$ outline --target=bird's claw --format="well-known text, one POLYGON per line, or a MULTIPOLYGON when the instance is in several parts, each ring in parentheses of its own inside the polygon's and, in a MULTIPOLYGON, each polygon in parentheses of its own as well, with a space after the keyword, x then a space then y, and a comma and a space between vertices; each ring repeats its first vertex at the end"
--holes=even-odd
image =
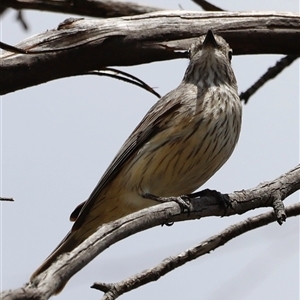
POLYGON ((172 202, 176 202, 179 206, 181 208, 181 212, 183 212, 187 211, 189 215, 190 211, 191 204, 190 199, 190 197, 186 195, 182 195, 177 197, 176 196, 166 197, 160 197, 147 193, 146 193, 142 195, 144 196, 142 197, 156 201, 160 203, 172 202))
POLYGON ((225 215, 228 208, 231 207, 232 209, 232 203, 230 199, 228 194, 223 194, 215 190, 206 189, 187 196, 191 197, 189 198, 204 197, 211 197, 217 200, 222 207, 224 207, 225 211, 224 215, 225 215))

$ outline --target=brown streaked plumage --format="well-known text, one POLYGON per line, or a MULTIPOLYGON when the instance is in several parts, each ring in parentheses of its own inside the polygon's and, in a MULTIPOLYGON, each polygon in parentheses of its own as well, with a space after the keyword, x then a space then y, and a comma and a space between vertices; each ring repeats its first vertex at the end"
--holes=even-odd
POLYGON ((202 185, 227 161, 234 149, 240 133, 242 108, 238 94, 236 80, 230 63, 231 51, 224 39, 208 31, 207 36, 201 36, 196 43, 191 46, 190 53, 190 62, 183 79, 178 87, 161 98, 149 111, 124 144, 100 180, 87 201, 79 205, 71 215, 71 220, 75 221, 71 230, 58 246, 32 276, 31 280, 45 270, 63 253, 71 251, 98 229, 99 226, 146 207, 157 204, 154 200, 146 199, 142 196, 147 193, 161 197, 176 196, 184 194, 190 194, 202 185))

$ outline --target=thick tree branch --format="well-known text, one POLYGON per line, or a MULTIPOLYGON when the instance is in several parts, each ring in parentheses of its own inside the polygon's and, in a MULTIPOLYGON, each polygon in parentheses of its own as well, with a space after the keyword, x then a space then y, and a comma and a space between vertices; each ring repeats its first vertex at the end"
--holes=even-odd
POLYGON ((55 263, 32 282, 20 289, 13 291, 3 292, 1 296, 4 300, 18 299, 48 299, 61 284, 69 279, 103 251, 116 242, 138 232, 142 231, 161 224, 178 221, 196 219, 207 216, 229 216, 235 214, 241 214, 247 211, 261 207, 272 207, 274 200, 279 196, 282 201, 296 191, 300 189, 300 164, 292 170, 272 181, 261 184, 255 188, 241 191, 229 194, 231 205, 225 209, 214 197, 196 197, 191 199, 191 204, 190 213, 182 212, 178 205, 173 202, 158 205, 142 210, 113 222, 106 224, 99 228, 97 232, 91 236, 77 248, 70 253, 65 254, 61 256, 60 260, 55 263))
POLYGON ((166 11, 132 17, 117 18, 102 20, 69 19, 61 24, 57 28, 31 38, 19 44, 18 47, 28 52, 28 54, 21 54, 6 52, 1 56, 0 75, 0 94, 4 94, 59 78, 83 74, 93 70, 99 70, 108 66, 126 66, 171 59, 187 57, 186 51, 195 38, 211 29, 222 35, 230 44, 236 54, 278 53, 300 55, 300 19, 298 14, 267 12, 230 12, 202 13, 178 11, 166 11))
MULTIPOLYGON (((221 232, 200 243, 194 247, 190 248, 175 256, 169 257, 156 266, 117 283, 94 283, 91 287, 99 290, 105 293, 101 300, 112 300, 117 298, 121 295, 148 283, 155 281, 170 272, 186 263, 206 254, 207 254, 225 244, 234 238, 239 236, 245 233, 276 221, 276 217, 273 212, 268 212, 254 217, 250 217, 245 220, 230 226, 221 232)), ((300 203, 297 203, 286 208, 286 212, 288 217, 298 216, 300 213, 300 203)))
POLYGON ((107 18, 125 16, 130 16, 163 10, 158 8, 149 6, 141 5, 131 2, 118 1, 110 0, 81 0, 79 1, 75 0, 71 1, 51 0, 1 0, 1 6, 5 8, 24 9, 47 11, 81 15, 96 17, 107 18))

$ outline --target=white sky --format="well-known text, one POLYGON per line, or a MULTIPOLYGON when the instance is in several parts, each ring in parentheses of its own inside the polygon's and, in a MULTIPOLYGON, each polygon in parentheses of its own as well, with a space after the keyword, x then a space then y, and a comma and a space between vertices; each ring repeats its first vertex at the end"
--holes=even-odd
MULTIPOLYGON (((1 97, 1 156, 1 195, 15 197, 15 203, 1 203, 1 290, 19 287, 28 281, 30 275, 57 245, 70 228, 69 215, 76 205, 87 198, 120 147, 136 125, 156 100, 154 96, 134 86, 109 78, 87 76, 62 79, 15 92, 1 97)), ((178 269, 160 280, 122 296, 122 299, 197 299, 222 300, 299 299, 299 218, 289 219, 283 226, 273 224, 240 237, 211 253, 178 269)), ((204 187, 227 192, 254 187, 261 182, 274 179, 299 163, 299 62, 296 62, 255 94, 244 108, 242 132, 238 146, 228 162, 204 187)), ((102 294, 88 287, 95 281, 114 282, 152 266, 169 256, 177 254, 242 219, 269 210, 261 209, 242 216, 226 218, 209 218, 175 224, 171 227, 158 227, 136 235, 114 245, 73 278, 57 299, 99 299, 102 294)), ((1 21, 1 41, 14 44, 32 35, 55 27, 70 16, 44 12, 26 11, 24 15, 31 29, 25 33, 15 19, 16 13, 9 10, 1 21)), ((187 59, 149 64, 123 69, 154 86, 161 95, 176 87, 181 80, 188 64, 187 59)), ((273 55, 233 57, 233 66, 238 82, 240 91, 244 91, 261 75, 281 57, 273 55)), ((229 10, 250 10, 299 11, 298 0, 250 1, 219 1, 213 3, 229 10)), ((200 10, 190 1, 149 1, 138 2, 171 9, 178 9, 179 4, 186 10, 200 10)), ((288 198, 285 204, 298 202, 299 193, 288 198)))

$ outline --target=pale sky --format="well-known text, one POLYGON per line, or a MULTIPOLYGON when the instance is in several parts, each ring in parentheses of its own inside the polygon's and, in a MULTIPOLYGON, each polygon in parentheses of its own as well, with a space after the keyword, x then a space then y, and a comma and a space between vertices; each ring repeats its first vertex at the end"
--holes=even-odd
MULTIPOLYGON (((1 96, 1 196, 14 197, 15 203, 0 203, 1 213, 1 290, 17 288, 27 282, 31 274, 53 250, 72 226, 68 219, 75 206, 87 198, 125 140, 147 111, 157 101, 154 96, 134 86, 110 78, 85 76, 57 80, 1 96)), ((299 299, 299 218, 291 218, 282 227, 276 223, 243 235, 211 253, 172 272, 158 281, 123 295, 120 299, 197 299, 222 300, 299 299)), ((242 131, 238 145, 232 156, 223 168, 201 188, 211 188, 225 193, 253 187, 262 182, 274 179, 299 163, 299 60, 256 93, 244 107, 242 131)), ((112 246, 76 275, 56 299, 101 299, 102 293, 89 288, 95 281, 116 282, 155 265, 168 256, 177 254, 246 217, 264 212, 271 209, 260 209, 244 215, 225 218, 213 217, 179 223, 169 227, 157 227, 131 237, 112 246)), ((3 16, 1 24, 1 42, 14 44, 33 35, 55 27, 71 15, 32 11, 25 11, 24 16, 31 28, 26 33, 15 20, 16 12, 10 10, 3 16)), ((188 63, 187 59, 130 67, 122 69, 142 79, 162 95, 179 85, 188 63)), ((239 90, 244 91, 282 56, 278 55, 233 56, 232 64, 238 81, 239 90)), ((213 4, 229 10, 299 11, 298 0, 250 1, 217 1, 213 4)), ((192 1, 143 1, 138 2, 170 9, 179 9, 179 5, 186 10, 200 10, 192 1)), ((299 197, 298 192, 285 201, 285 205, 297 202, 299 197)))

